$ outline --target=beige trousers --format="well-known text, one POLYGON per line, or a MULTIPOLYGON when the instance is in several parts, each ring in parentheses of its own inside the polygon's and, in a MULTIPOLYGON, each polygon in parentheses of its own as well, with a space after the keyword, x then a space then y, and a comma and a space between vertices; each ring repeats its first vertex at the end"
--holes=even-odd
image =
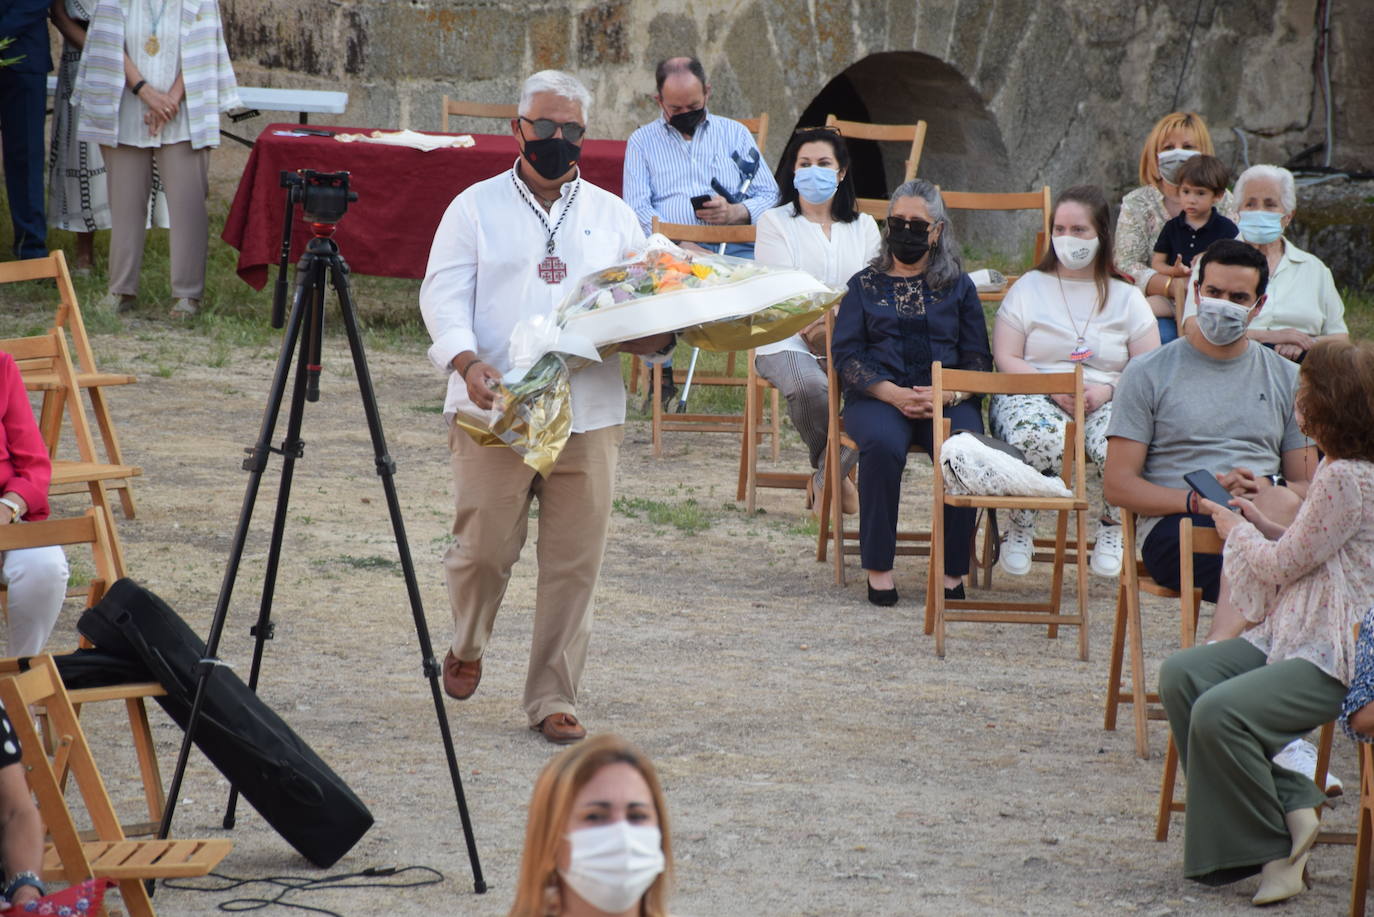
POLYGON ((540 500, 536 552, 538 571, 533 631, 523 704, 531 726, 558 712, 576 714, 577 692, 586 657, 593 611, 593 594, 604 553, 616 463, 624 431, 620 425, 572 435, 548 478, 541 478, 510 449, 478 446, 460 428, 450 426, 450 446, 455 484, 455 541, 444 556, 444 566, 456 630, 452 646, 456 658, 469 661, 482 657, 514 566, 525 542, 532 498, 540 500))
POLYGON ((120 295, 137 295, 151 196, 153 158, 166 192, 170 226, 171 289, 173 297, 199 300, 203 297, 208 247, 208 215, 207 211, 209 148, 194 150, 188 141, 158 147, 144 148, 126 145, 100 147, 106 167, 112 229, 109 253, 109 292, 120 295))

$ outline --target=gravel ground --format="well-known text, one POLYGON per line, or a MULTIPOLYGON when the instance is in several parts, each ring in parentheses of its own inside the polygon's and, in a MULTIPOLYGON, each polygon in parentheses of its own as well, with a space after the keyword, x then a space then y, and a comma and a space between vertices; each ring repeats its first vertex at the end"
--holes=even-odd
MULTIPOLYGON (((665 459, 650 459, 646 423, 628 428, 580 713, 592 731, 618 731, 642 745, 660 768, 671 810, 678 879, 674 911, 683 915, 1249 913, 1255 880, 1210 890, 1181 877, 1182 816, 1164 845, 1152 839, 1165 729, 1151 723, 1152 760, 1137 760, 1130 731, 1103 732, 1101 717, 1115 584, 1091 578, 1092 660, 1080 663, 1072 630, 1051 642, 1040 627, 951 624, 944 661, 919 629, 924 570, 908 558, 897 571, 902 602, 889 610, 868 605, 855 558, 845 589, 814 558, 814 535, 796 491, 764 491, 755 517, 733 502, 738 443, 728 436, 669 434, 665 459)), ((310 875, 417 864, 443 871, 444 882, 422 889, 321 891, 298 900, 341 913, 503 915, 511 903, 530 787, 555 749, 526 728, 520 705, 536 572, 529 555, 516 568, 475 698, 448 708, 489 892, 476 897, 355 382, 340 340, 330 340, 320 402, 306 408, 306 455, 298 465, 261 695, 343 776, 374 812, 377 824, 333 870, 315 871, 245 805, 223 871, 233 876, 310 875)), ((243 494, 242 451, 256 437, 276 352, 271 348, 227 348, 159 323, 130 322, 121 333, 96 338, 104 368, 137 372, 141 382, 111 395, 127 459, 142 466, 136 520, 118 520, 131 574, 170 603, 202 634, 209 624, 243 494)), ((451 634, 439 558, 447 542, 451 495, 439 379, 416 347, 370 354, 427 617, 440 654, 451 634)), ((264 483, 222 650, 246 678, 278 461, 264 483)), ((141 799, 117 704, 86 711, 89 732, 120 810, 136 817, 141 799)), ((175 834, 218 836, 227 784, 196 752, 178 810, 175 834)), ((1282 908, 1287 915, 1333 914, 1347 907, 1351 849, 1320 846, 1311 858, 1315 888, 1282 908)), ((1146 597, 1148 656, 1156 665, 1177 638, 1176 605, 1146 597)), ((154 902, 163 914, 208 915, 230 895, 161 889, 154 902)), ((927 516, 928 469, 912 464, 904 513, 916 525, 927 516)), ((151 713, 164 770, 170 772, 181 732, 157 709, 151 713)), ((1356 755, 1341 739, 1334 767, 1356 791, 1356 755)), ((76 609, 68 608, 52 645, 71 645, 76 609)), ((1329 816, 1336 828, 1353 825, 1353 795, 1329 816)), ((794 437, 786 443, 784 466, 797 468, 805 456, 794 437)), ((75 513, 81 499, 67 496, 58 507, 75 513)), ((1021 586, 1045 585, 1040 571, 1021 586)))

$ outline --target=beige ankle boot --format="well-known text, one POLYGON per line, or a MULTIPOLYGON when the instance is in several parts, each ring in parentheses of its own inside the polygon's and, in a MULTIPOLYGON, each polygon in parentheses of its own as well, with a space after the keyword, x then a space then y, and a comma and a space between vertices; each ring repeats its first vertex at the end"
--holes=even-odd
POLYGON ((1305 890, 1304 870, 1310 853, 1303 853, 1292 863, 1287 857, 1267 862, 1262 868, 1260 885, 1251 903, 1258 906, 1279 902, 1296 896, 1305 890))
POLYGON ((1310 850, 1319 833, 1320 821, 1314 809, 1306 807, 1286 813, 1285 820, 1292 839, 1292 845, 1289 859, 1290 863, 1296 862, 1298 858, 1310 850))

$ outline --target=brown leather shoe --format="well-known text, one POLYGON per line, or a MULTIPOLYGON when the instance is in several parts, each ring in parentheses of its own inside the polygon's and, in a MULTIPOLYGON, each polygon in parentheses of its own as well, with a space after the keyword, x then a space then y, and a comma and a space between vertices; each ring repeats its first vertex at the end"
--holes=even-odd
POLYGON ((581 740, 586 737, 586 729, 580 723, 574 715, 566 713, 555 713, 544 718, 539 725, 531 725, 531 729, 541 732, 548 741, 555 744, 570 744, 581 740))
POLYGON ((458 700, 466 700, 474 694, 481 680, 482 668, 481 658, 470 661, 458 660, 450 649, 447 653, 443 665, 443 683, 445 692, 451 697, 458 700))

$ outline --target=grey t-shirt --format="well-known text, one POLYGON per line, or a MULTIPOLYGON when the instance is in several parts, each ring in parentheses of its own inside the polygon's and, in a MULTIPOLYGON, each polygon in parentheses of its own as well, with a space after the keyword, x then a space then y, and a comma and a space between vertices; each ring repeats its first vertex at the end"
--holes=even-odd
MULTIPOLYGON (((1145 443, 1148 448, 1143 470, 1144 479, 1161 487, 1186 488, 1183 475, 1204 468, 1219 476, 1241 466, 1260 474, 1277 474, 1281 468, 1281 453, 1313 444, 1299 429, 1293 413, 1299 375, 1297 365, 1253 340, 1241 357, 1219 361, 1200 352, 1183 337, 1171 343, 1128 362, 1114 396, 1107 434, 1145 443)), ((1141 516, 1137 524, 1141 543, 1159 519, 1141 516)))

